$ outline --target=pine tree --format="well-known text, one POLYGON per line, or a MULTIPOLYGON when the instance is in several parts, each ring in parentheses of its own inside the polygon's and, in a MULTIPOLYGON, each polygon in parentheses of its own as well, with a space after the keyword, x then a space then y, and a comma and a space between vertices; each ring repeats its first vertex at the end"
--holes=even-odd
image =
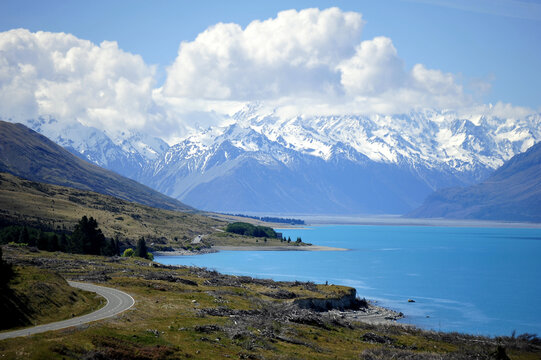
POLYGON ((135 256, 143 258, 147 258, 149 256, 147 255, 148 251, 147 248, 146 243, 143 237, 142 237, 138 240, 135 252, 135 256))
POLYGON ((60 250, 59 245, 59 240, 57 235, 55 234, 53 234, 50 238, 49 236, 47 250, 53 252, 58 251, 60 250))
POLYGON ((59 251, 65 252, 69 252, 69 246, 67 237, 63 232, 61 235, 58 243, 59 247, 59 251))
POLYGON ((7 283, 13 275, 13 270, 11 264, 9 264, 3 260, 3 256, 2 249, 0 246, 0 287, 2 287, 7 284, 7 283))
POLYGON ((18 243, 26 244, 30 244, 30 238, 27 227, 25 226, 24 226, 20 233, 18 241, 18 243))
POLYGON ((39 230, 38 234, 37 245, 38 249, 43 250, 48 250, 48 239, 45 233, 41 230, 39 230))
POLYGON ((114 256, 120 256, 120 242, 118 236, 119 235, 116 235, 113 242, 114 246, 114 256))

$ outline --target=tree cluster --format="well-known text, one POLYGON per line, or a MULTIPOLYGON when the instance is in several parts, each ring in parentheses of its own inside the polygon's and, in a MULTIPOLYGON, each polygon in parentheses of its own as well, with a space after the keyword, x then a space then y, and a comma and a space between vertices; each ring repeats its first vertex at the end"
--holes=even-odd
POLYGON ((304 220, 292 218, 283 218, 275 217, 263 216, 265 217, 258 216, 254 216, 242 214, 227 214, 227 213, 224 215, 231 215, 239 217, 251 218, 256 220, 265 221, 263 222, 281 223, 295 225, 305 225, 305 224, 304 220))
POLYGON ((272 228, 263 226, 256 226, 248 223, 240 222, 234 222, 236 223, 231 223, 226 227, 226 231, 232 233, 249 236, 257 237, 276 238, 276 232, 272 228))
POLYGON ((29 246, 36 246, 38 249, 48 251, 58 251, 72 253, 100 255, 105 255, 109 256, 120 255, 120 243, 118 238, 110 239, 106 239, 101 231, 98 227, 97 221, 92 217, 83 216, 76 226, 74 232, 70 235, 63 233, 59 234, 52 232, 46 232, 39 229, 35 229, 24 226, 10 226, 5 228, 0 231, 0 243, 5 244, 12 243, 25 244, 29 246))

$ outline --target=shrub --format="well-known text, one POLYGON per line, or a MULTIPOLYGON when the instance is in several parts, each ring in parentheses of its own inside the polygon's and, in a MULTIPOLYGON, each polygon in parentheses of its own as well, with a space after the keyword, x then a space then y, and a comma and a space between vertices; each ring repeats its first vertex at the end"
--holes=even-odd
POLYGON ((135 252, 132 248, 128 248, 123 252, 122 257, 133 257, 135 253, 135 252))

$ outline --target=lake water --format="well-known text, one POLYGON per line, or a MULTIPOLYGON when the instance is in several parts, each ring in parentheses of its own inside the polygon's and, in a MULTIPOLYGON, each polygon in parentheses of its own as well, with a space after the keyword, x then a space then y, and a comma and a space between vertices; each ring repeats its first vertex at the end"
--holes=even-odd
POLYGON ((359 296, 376 301, 381 305, 403 312, 407 317, 401 322, 411 323, 423 328, 445 331, 454 331, 486 335, 510 335, 514 329, 519 334, 524 332, 541 334, 541 229, 469 228, 399 226, 342 226, 279 230, 294 240, 300 235, 305 242, 328 246, 346 248, 351 251, 321 252, 295 251, 230 251, 194 256, 156 256, 155 260, 165 264, 191 265, 211 268, 223 273, 281 280, 326 282, 356 287, 359 296), (414 299, 416 303, 408 303, 408 299, 414 299))

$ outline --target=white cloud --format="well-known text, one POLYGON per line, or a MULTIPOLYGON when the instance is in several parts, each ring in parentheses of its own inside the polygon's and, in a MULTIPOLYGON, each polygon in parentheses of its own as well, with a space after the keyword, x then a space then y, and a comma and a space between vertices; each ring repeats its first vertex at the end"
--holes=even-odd
POLYGON ((32 33, 22 28, 0 33, 0 111, 2 116, 22 120, 42 115, 50 115, 66 121, 74 120, 103 129, 137 128, 144 125, 152 105, 151 93, 154 83, 154 70, 143 62, 141 57, 120 50, 116 42, 104 41, 98 46, 88 41, 79 39, 70 34, 41 32, 32 33))
MULTIPOLYGON (((69 34, 41 32, 34 33, 21 29, 0 33, 0 116, 21 120, 49 114, 61 121, 76 121, 112 132, 127 129, 139 129, 171 141, 198 129, 233 121, 226 115, 236 113, 246 102, 259 101, 281 113, 322 115, 364 113, 401 113, 421 108, 452 109, 469 108, 476 105, 465 93, 456 75, 418 64, 408 69, 390 39, 384 36, 362 40, 363 20, 361 14, 332 8, 324 10, 314 9, 282 11, 274 18, 254 21, 244 28, 236 24, 216 24, 198 35, 195 40, 181 43, 176 60, 168 70, 164 85, 156 89, 154 68, 146 64, 141 57, 121 50, 115 42, 103 42, 97 45, 69 34)), ((509 114, 518 109, 498 104, 493 111, 509 114)))
POLYGON ((354 44, 359 44, 363 22, 360 14, 352 12, 343 12, 335 7, 327 10, 309 9, 299 11, 291 10, 278 13, 276 18, 250 23, 244 30, 237 24, 218 24, 201 33, 194 41, 181 43, 176 61, 169 70, 164 92, 165 96, 217 99, 252 100, 257 99, 269 99, 291 95, 296 96, 310 94, 333 93, 339 83, 339 75, 334 68, 340 61, 354 53, 354 44))
POLYGON ((406 77, 403 61, 398 56, 397 52, 392 43, 391 39, 384 37, 377 37, 372 40, 363 41, 357 48, 354 56, 345 60, 336 67, 341 73, 341 83, 348 94, 363 95, 379 94, 388 90, 402 86, 406 77))
POLYGON ((258 100, 290 106, 298 103, 300 107, 321 107, 321 102, 327 102, 326 108, 333 107, 340 111, 345 108, 363 112, 400 112, 422 107, 453 107, 470 102, 453 75, 437 70, 428 69, 420 63, 408 71, 390 38, 382 37, 361 41, 363 22, 360 13, 344 12, 337 8, 324 10, 309 9, 299 11, 291 10, 278 13, 277 17, 263 21, 253 21, 244 30, 237 24, 218 24, 207 29, 193 41, 181 43, 176 61, 168 70, 167 80, 160 92, 164 101, 177 102, 181 98, 204 100, 249 101, 258 100))

